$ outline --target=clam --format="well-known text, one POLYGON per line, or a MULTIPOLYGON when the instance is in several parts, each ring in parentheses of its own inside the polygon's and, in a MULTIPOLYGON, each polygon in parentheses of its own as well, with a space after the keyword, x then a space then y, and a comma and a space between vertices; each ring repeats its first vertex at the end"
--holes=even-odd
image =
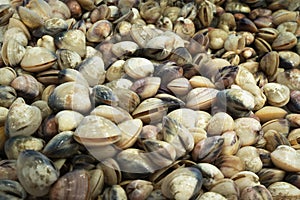
POLYGON ((82 57, 84 57, 86 53, 86 41, 85 36, 83 32, 79 30, 67 30, 69 31, 58 33, 55 37, 55 45, 60 49, 67 49, 73 51, 74 51, 77 53, 82 57))
POLYGON ((59 172, 51 161, 47 157, 40 153, 36 151, 32 150, 25 150, 20 153, 17 160, 17 173, 18 179, 26 191, 30 194, 34 196, 40 197, 46 195, 49 191, 51 186, 59 177, 59 172))
POLYGON ((286 68, 284 69, 297 68, 300 64, 300 56, 296 53, 292 51, 281 51, 280 50, 279 55, 280 60, 281 58, 280 67, 286 68))
POLYGON ((28 136, 33 134, 39 127, 42 121, 41 111, 37 107, 28 105, 25 103, 24 99, 18 97, 10 107, 7 118, 5 124, 6 135, 10 137, 16 136, 19 135, 23 135, 28 136))
POLYGON ((60 70, 56 76, 57 76, 58 82, 59 83, 61 84, 67 82, 73 82, 80 85, 88 87, 89 86, 87 81, 80 72, 74 69, 67 68, 65 69, 60 70))
POLYGON ((5 86, 3 85, 9 86, 11 82, 15 79, 17 75, 14 69, 10 67, 2 67, 4 68, 0 68, 0 76, 2 77, 0 81, 0 85, 1 85, 5 86))
POLYGON ((270 150, 268 151, 273 152, 277 147, 281 145, 285 145, 290 146, 290 144, 287 138, 283 135, 274 130, 271 129, 264 133, 264 137, 266 141, 265 149, 270 150))
POLYGON ((227 199, 238 199, 239 197, 239 189, 234 181, 230 179, 226 178, 219 180, 213 185, 209 191, 211 192, 215 192, 222 195, 223 196, 227 199))
POLYGON ((26 192, 20 183, 16 181, 12 180, 0 180, 0 187, 1 185, 0 194, 0 198, 5 199, 24 199, 27 197, 27 193, 26 192))
POLYGON ((44 23, 44 19, 34 11, 28 8, 21 6, 19 6, 17 10, 21 20, 27 27, 31 29, 35 29, 41 27, 44 23))
POLYGON ((125 61, 124 66, 125 73, 129 76, 135 79, 138 79, 146 77, 154 73, 154 67, 152 63, 152 62, 147 59, 138 57, 134 57, 136 58, 131 58, 125 61))
POLYGON ((139 79, 134 82, 130 88, 132 90, 138 94, 142 100, 148 98, 152 97, 157 93, 161 82, 161 78, 159 77, 144 77, 146 78, 139 79))
POLYGON ((132 113, 137 107, 140 103, 140 99, 138 95, 138 94, 133 91, 129 89, 121 88, 116 88, 112 90, 114 91, 113 92, 118 99, 118 106, 130 113, 132 113))
POLYGON ((289 32, 281 32, 283 33, 279 33, 279 34, 275 40, 274 40, 272 44, 272 48, 275 50, 287 50, 292 48, 296 45, 297 41, 297 39, 295 35, 293 33, 289 32))
POLYGON ((276 74, 279 66, 279 55, 276 51, 273 51, 269 52, 265 55, 264 55, 260 61, 260 67, 266 74, 270 79, 270 80, 274 80, 276 74))
POLYGON ((8 64, 6 65, 14 66, 18 65, 26 54, 26 50, 17 40, 12 38, 12 39, 9 40, 5 42, 4 43, 1 50, 2 55, 4 63, 8 64))
POLYGON ((119 185, 113 185, 110 187, 105 188, 105 189, 102 195, 102 199, 105 200, 109 200, 114 199, 119 200, 123 199, 121 200, 127 200, 127 196, 125 190, 119 185))
POLYGON ((294 90, 290 92, 290 100, 288 104, 287 103, 287 107, 288 107, 290 111, 294 112, 299 113, 299 91, 295 90, 294 90))
POLYGON ((203 186, 207 189, 209 190, 218 180, 224 179, 224 176, 220 170, 214 165, 207 163, 198 163, 197 166, 200 170, 202 174, 203 178, 203 186))
POLYGON ((75 111, 68 110, 64 110, 59 112, 55 115, 55 119, 57 126, 58 124, 58 131, 60 132, 67 131, 71 131, 77 128, 78 125, 83 118, 84 116, 81 114, 75 111))
POLYGON ((146 157, 147 153, 142 150, 133 148, 129 148, 122 151, 118 154, 116 158, 122 172, 122 176, 123 174, 125 178, 135 179, 145 177, 155 171, 155 167, 152 162, 146 157))
POLYGON ((161 120, 166 113, 167 113, 167 109, 168 109, 165 103, 161 99, 155 98, 148 98, 140 103, 137 107, 132 113, 132 117, 135 118, 141 119, 144 123, 154 123, 161 120))
POLYGON ((1 173, 0 180, 17 180, 16 162, 16 160, 1 160, 0 163, 0 171, 1 173))
POLYGON ((152 192, 154 187, 153 186, 151 182, 143 180, 135 180, 131 182, 126 186, 126 192, 128 196, 128 198, 132 200, 143 199, 147 199, 147 198, 151 193, 152 192))
POLYGON ((255 147, 251 146, 247 146, 240 148, 236 155, 237 156, 243 161, 245 165, 245 169, 247 170, 255 173, 261 170, 263 166, 262 162, 259 155, 258 151, 255 147))
POLYGON ((49 194, 49 196, 51 200, 60 199, 65 199, 69 200, 73 199, 75 200, 84 199, 88 199, 91 191, 89 181, 89 175, 87 171, 85 170, 75 170, 67 173, 59 178, 51 188, 49 194))
POLYGON ((203 76, 194 76, 190 78, 189 81, 192 87, 195 88, 202 87, 215 88, 215 86, 210 79, 207 78, 203 76))
POLYGON ((79 148, 79 146, 78 144, 74 142, 73 136, 73 132, 71 131, 63 131, 65 132, 61 132, 53 137, 46 145, 41 152, 45 155, 51 158, 65 158, 70 157, 74 155, 78 152, 79 148))
POLYGON ((71 50, 65 49, 58 49, 56 52, 57 58, 57 62, 60 69, 72 68, 73 70, 80 62, 81 64, 81 59, 80 55, 76 52, 71 50))
POLYGON ((16 160, 21 152, 25 150, 29 150, 41 151, 43 148, 45 143, 42 139, 33 137, 31 136, 26 136, 20 135, 18 136, 12 137, 7 140, 6 139, 5 145, 5 149, 4 147, 5 153, 8 159, 14 159, 16 160))
POLYGON ((93 115, 95 115, 107 118, 108 119, 117 124, 122 123, 120 122, 126 121, 132 119, 132 116, 125 110, 119 107, 114 107, 106 105, 99 105, 92 110, 90 114, 93 115))
POLYGON ((97 165, 97 169, 99 166, 102 170, 104 175, 104 183, 110 186, 119 184, 121 182, 122 174, 119 167, 118 162, 117 164, 116 160, 115 160, 111 158, 108 158, 103 160, 97 165))
POLYGON ((216 160, 220 154, 222 150, 222 147, 225 139, 220 136, 212 136, 198 142, 195 146, 192 152, 192 157, 194 161, 208 162, 212 162, 216 160))
POLYGON ((120 129, 111 121, 103 117, 98 116, 94 115, 88 115, 82 119, 80 123, 76 129, 74 133, 74 139, 80 143, 85 145, 88 146, 102 146, 115 143, 116 142, 121 138, 122 133, 120 129))
POLYGON ((290 128, 289 123, 287 119, 275 119, 264 123, 262 126, 262 130, 265 134, 268 130, 272 130, 276 131, 284 136, 287 136, 290 128))
POLYGON ((228 132, 224 132, 221 136, 225 139, 224 140, 223 148, 221 154, 224 155, 233 155, 237 152, 241 145, 241 140, 238 136, 235 131, 226 131, 228 132))
POLYGON ((49 106, 52 110, 56 112, 58 111, 67 109, 76 111, 82 113, 87 113, 91 108, 91 101, 89 97, 89 89, 86 87, 80 84, 73 82, 68 82, 60 85, 56 87, 49 97, 48 102, 49 106))
POLYGON ((279 182, 283 180, 286 174, 286 172, 280 169, 274 168, 263 168, 256 174, 259 176, 259 180, 261 184, 265 185, 267 187, 272 184, 276 182, 279 182))
POLYGON ((269 104, 272 104, 270 105, 281 107, 287 104, 290 98, 290 91, 288 87, 284 85, 277 83, 268 83, 264 85, 263 90, 267 98, 269 104))
POLYGON ((167 198, 179 200, 185 199, 189 199, 195 196, 197 196, 203 183, 203 178, 201 173, 199 169, 191 167, 187 167, 183 168, 179 168, 175 170, 169 174, 163 179, 161 188, 162 190, 163 195, 167 197, 167 198))
POLYGON ((254 99, 252 94, 245 90, 237 89, 224 89, 226 90, 219 91, 216 96, 216 104, 222 108, 226 108, 228 112, 234 116, 242 116, 249 115, 249 112, 253 109, 255 105, 254 103, 254 99))
POLYGON ((299 131, 300 129, 298 128, 293 130, 289 133, 289 134, 287 138, 290 144, 294 149, 298 150, 300 148, 299 139, 299 131))
POLYGON ((101 57, 97 56, 92 56, 94 57, 90 57, 84 60, 76 67, 78 70, 83 76, 87 81, 89 84, 89 86, 93 87, 93 86, 104 83, 105 79, 105 74, 104 63, 101 57))
POLYGON ((17 97, 17 93, 15 89, 12 87, 8 86, 4 86, 0 85, 0 106, 7 108, 9 108, 14 101, 17 97))
POLYGON ((19 96, 25 99, 31 99, 31 100, 37 97, 40 93, 41 83, 40 83, 31 75, 25 74, 15 78, 11 83, 11 86, 14 88, 18 95, 19 96))
POLYGON ((285 85, 292 90, 299 90, 300 88, 299 75, 300 77, 300 70, 298 69, 289 69, 291 70, 286 70, 283 72, 279 72, 276 79, 277 83, 285 85))
POLYGON ((1 112, 0 117, 0 124, 1 126, 4 125, 7 117, 8 113, 9 110, 6 108, 1 106, 0 109, 0 114, 1 112))
POLYGON ((259 119, 262 123, 275 119, 283 118, 287 115, 287 111, 282 108, 281 108, 274 106, 264 106, 264 107, 255 112, 255 114, 259 119))
POLYGON ((236 184, 240 191, 244 191, 242 190, 249 186, 255 186, 260 185, 259 181, 259 177, 254 173, 249 171, 241 171, 232 176, 231 178, 236 184))
POLYGON ((106 72, 106 79, 111 82, 111 81, 120 79, 121 77, 125 75, 124 66, 125 61, 123 60, 118 60, 116 61, 110 65, 106 72))
POLYGON ((188 108, 195 109, 206 109, 211 108, 215 101, 216 101, 216 97, 219 91, 213 88, 199 87, 201 88, 195 88, 190 91, 187 95, 186 100, 186 105, 188 108))
POLYGON ((285 171, 294 172, 298 172, 300 171, 298 161, 299 163, 300 154, 296 150, 289 146, 285 145, 279 145, 271 154, 271 158, 274 165, 279 168, 284 170, 285 171))
POLYGON ((222 173, 226 178, 230 178, 236 174, 244 170, 245 170, 245 166, 243 162, 239 157, 232 155, 222 155, 215 161, 215 165, 219 168, 222 173))
POLYGON ((39 40, 38 38, 37 45, 39 47, 43 47, 51 51, 51 52, 55 52, 56 50, 55 44, 54 42, 54 38, 52 36, 48 35, 46 35, 42 36, 39 40))
POLYGON ((220 194, 215 192, 207 192, 203 193, 201 196, 201 194, 195 199, 198 200, 208 200, 212 199, 219 200, 226 200, 226 198, 220 194))
POLYGON ((241 191, 241 199, 257 199, 272 200, 273 198, 270 192, 265 186, 261 185, 257 185, 255 186, 249 186, 245 188, 241 191))
POLYGON ((232 131, 234 128, 234 121, 231 116, 224 112, 219 112, 212 116, 212 117, 209 121, 206 129, 209 136, 213 136, 220 135, 225 132, 228 131, 232 131))
POLYGON ((261 124, 256 120, 252 118, 248 117, 243 117, 235 120, 235 126, 234 130, 239 138, 239 140, 241 144, 241 146, 247 146, 255 144, 258 141, 261 129, 261 124))
POLYGON ((189 152, 193 150, 194 146, 194 139, 193 137, 186 128, 175 120, 168 117, 168 116, 164 116, 166 117, 163 117, 163 126, 162 130, 163 136, 164 141, 165 141, 171 144, 175 147, 176 151, 176 158, 181 157, 185 155, 189 152))
POLYGON ((153 162, 156 166, 155 167, 159 168, 166 167, 172 164, 175 160, 176 156, 176 152, 175 147, 171 144, 167 142, 154 139, 144 139, 143 142, 142 146, 143 146, 147 153, 146 155, 147 157, 148 158, 153 161, 153 162))
POLYGON ((267 188, 270 192, 274 200, 279 199, 277 200, 284 198, 296 199, 299 198, 300 194, 300 190, 295 186, 289 183, 281 181, 282 182, 277 182, 272 184, 267 188))
POLYGON ((54 53, 43 47, 33 47, 27 49, 23 58, 20 64, 23 69, 30 72, 38 72, 43 71, 52 67, 55 63, 57 59, 56 55, 54 53))
POLYGON ((139 47, 135 42, 129 41, 122 41, 115 44, 114 43, 111 50, 113 54, 114 53, 117 57, 122 58, 122 57, 132 55, 139 47))
POLYGON ((179 96, 186 95, 191 89, 191 85, 188 79, 187 79, 183 77, 184 78, 179 78, 175 79, 168 83, 167 88, 173 92, 174 94, 179 96))
POLYGON ((107 20, 100 20, 96 22, 87 30, 86 37, 89 42, 100 42, 104 40, 112 34, 112 23, 107 20))
POLYGON ((125 149, 130 147, 134 145, 134 144, 138 138, 140 133, 141 133, 143 124, 141 120, 139 119, 131 119, 126 121, 125 121, 118 124, 118 127, 122 133, 120 140, 115 143, 116 146, 120 148, 125 149))

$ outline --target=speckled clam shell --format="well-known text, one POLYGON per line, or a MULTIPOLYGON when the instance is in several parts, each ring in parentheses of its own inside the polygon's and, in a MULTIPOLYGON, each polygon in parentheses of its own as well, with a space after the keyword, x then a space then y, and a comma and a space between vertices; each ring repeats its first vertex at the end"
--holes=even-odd
POLYGON ((36 151, 30 150, 26 150, 21 152, 17 160, 17 173, 18 179, 26 191, 30 194, 34 196, 40 197, 46 195, 49 191, 51 186, 59 177, 59 172, 52 162, 47 157, 40 153, 36 151))
POLYGON ((293 148, 286 145, 279 145, 271 154, 271 159, 275 166, 286 171, 293 172, 299 172, 300 170, 300 163, 299 165, 300 159, 300 154, 294 149, 293 148))
POLYGON ((10 137, 16 136, 19 135, 26 135, 28 136, 33 134, 39 127, 42 121, 42 117, 40 109, 34 106, 27 105, 23 99, 21 98, 17 98, 11 106, 9 110, 7 118, 5 124, 6 135, 10 137))

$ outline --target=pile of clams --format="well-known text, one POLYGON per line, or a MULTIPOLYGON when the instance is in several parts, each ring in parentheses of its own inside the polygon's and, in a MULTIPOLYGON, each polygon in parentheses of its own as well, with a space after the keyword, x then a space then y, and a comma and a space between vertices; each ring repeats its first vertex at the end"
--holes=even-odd
POLYGON ((300 199, 300 1, 295 0, 90 0, 0 0, 0 199, 101 200, 156 200, 161 199, 192 200, 258 200, 300 199))

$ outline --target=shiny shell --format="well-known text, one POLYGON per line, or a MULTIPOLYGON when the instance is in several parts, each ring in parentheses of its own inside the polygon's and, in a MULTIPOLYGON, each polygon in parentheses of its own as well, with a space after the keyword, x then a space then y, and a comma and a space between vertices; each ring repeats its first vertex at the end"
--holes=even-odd
POLYGON ((287 104, 290 98, 290 91, 288 87, 284 85, 277 83, 268 83, 264 85, 263 90, 267 98, 269 104, 272 104, 270 105, 281 107, 287 104))
POLYGON ((48 193, 51 186, 59 177, 59 172, 51 161, 47 157, 40 153, 36 151, 30 150, 26 150, 21 152, 17 160, 17 173, 18 179, 26 191, 30 194, 38 197, 46 195, 48 193))
POLYGON ((21 98, 17 98, 11 106, 8 113, 7 119, 5 123, 6 134, 10 137, 16 136, 19 135, 23 135, 28 136, 33 134, 39 127, 42 121, 42 117, 40 109, 34 106, 27 105, 23 99, 21 98))
POLYGON ((180 168, 175 170, 166 176, 162 183, 162 187, 161 185, 163 196, 164 194, 167 198, 179 200, 184 199, 189 199, 193 196, 197 194, 203 183, 202 175, 200 171, 196 168, 187 167, 185 168, 180 168))
POLYGON ((146 77, 150 75, 154 72, 154 67, 152 63, 152 62, 147 59, 143 58, 138 58, 138 57, 136 58, 131 58, 125 61, 124 65, 124 69, 127 75, 135 79, 138 79, 146 77))
POLYGON ((300 154, 294 149, 293 148, 286 145, 279 145, 271 154, 271 159, 275 166, 286 171, 293 172, 299 172, 300 170, 299 166, 300 158, 300 154))
POLYGON ((33 47, 27 49, 23 58, 20 64, 23 69, 30 72, 36 72, 43 71, 50 68, 56 62, 57 58, 57 57, 54 53, 43 47, 33 47))
POLYGON ((79 125, 76 129, 74 135, 74 139, 80 143, 89 146, 101 146, 105 145, 112 144, 120 140, 122 133, 120 129, 111 121, 103 117, 98 116, 94 115, 88 115, 82 119, 79 125))

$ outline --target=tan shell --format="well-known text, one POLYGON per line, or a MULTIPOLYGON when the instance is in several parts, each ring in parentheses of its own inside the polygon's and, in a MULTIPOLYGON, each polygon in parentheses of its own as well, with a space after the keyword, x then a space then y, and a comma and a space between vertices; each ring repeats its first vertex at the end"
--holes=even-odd
POLYGON ((20 64, 23 69, 30 72, 39 72, 48 69, 53 66, 57 59, 56 55, 54 53, 43 47, 33 47, 27 49, 23 58, 20 64))
POLYGON ((123 60, 118 60, 116 61, 110 65, 106 72, 106 79, 109 81, 111 81, 119 79, 125 74, 124 67, 123 68, 125 61, 123 60))
POLYGON ((126 74, 135 79, 138 79, 146 77, 154 73, 154 67, 152 63, 152 62, 147 59, 143 58, 135 57, 136 58, 131 58, 125 61, 124 65, 124 69, 126 73, 126 74))
POLYGON ((287 199, 298 199, 300 195, 300 190, 295 186, 289 183, 285 182, 278 182, 271 184, 267 189, 269 190, 274 200, 287 199))
POLYGON ((141 133, 143 124, 141 120, 139 119, 132 119, 120 123, 118 126, 122 133, 121 138, 118 142, 117 142, 114 144, 120 148, 125 149, 130 147, 134 145, 134 144, 138 138, 140 133, 141 133))
POLYGON ((216 100, 216 96, 218 92, 219 91, 213 88, 194 88, 196 89, 192 89, 187 95, 186 100, 186 107, 193 109, 206 109, 210 108, 215 101, 216 100))
POLYGON ((242 147, 243 146, 248 146, 253 145, 258 141, 259 137, 259 132, 261 129, 261 124, 256 119, 248 117, 242 117, 244 118, 239 118, 235 120, 235 127, 234 129, 239 138, 242 147))
POLYGON ((27 135, 27 136, 31 135, 37 130, 40 125, 42 121, 42 117, 40 109, 34 106, 27 105, 24 100, 25 99, 19 98, 17 98, 10 107, 5 124, 6 134, 10 137, 20 135, 27 135))
POLYGON ((190 79, 189 80, 189 81, 191 85, 193 88, 202 87, 215 88, 215 86, 211 81, 211 80, 203 76, 194 76, 190 79))
POLYGON ((82 119, 80 123, 76 129, 74 133, 74 139, 80 143, 89 146, 102 146, 115 143, 116 142, 121 139, 121 130, 111 121, 103 117, 98 116, 94 115, 88 115, 82 119))
POLYGON ((207 132, 209 136, 221 135, 223 133, 227 131, 232 131, 234 128, 234 121, 232 117, 228 114, 224 112, 219 112, 214 115, 213 115, 208 124, 207 128, 207 132))
POLYGON ((282 84, 276 83, 268 83, 264 85, 263 90, 267 98, 269 104, 270 104, 274 106, 281 107, 287 104, 290 98, 290 91, 288 87, 282 84))
POLYGON ((285 145, 279 145, 271 154, 271 158, 274 165, 279 168, 289 172, 299 172, 300 170, 300 153, 295 150, 295 149, 289 146, 285 145))
POLYGON ((259 154, 256 148, 252 146, 246 146, 241 148, 240 148, 236 155, 236 156, 240 157, 240 158, 245 164, 245 169, 247 170, 255 173, 262 169, 263 165, 261 160, 260 159, 259 154))
POLYGON ((78 126, 80 122, 83 118, 84 116, 78 112, 69 110, 65 110, 58 112, 55 116, 55 120, 58 126, 58 127, 59 132, 67 131, 71 131, 76 129, 78 126))
POLYGON ((254 113, 259 118, 262 123, 275 119, 283 118, 287 115, 287 111, 281 108, 274 106, 265 106, 254 113))
POLYGON ((175 79, 168 83, 167 88, 172 91, 175 95, 179 95, 179 96, 187 94, 191 89, 192 88, 190 84, 189 80, 183 77, 184 78, 179 78, 175 79))
POLYGON ((132 116, 125 110, 119 107, 115 107, 106 105, 100 105, 98 106, 92 110, 90 114, 93 115, 95 115, 107 118, 108 119, 117 124, 118 124, 124 121, 132 119, 132 116))

